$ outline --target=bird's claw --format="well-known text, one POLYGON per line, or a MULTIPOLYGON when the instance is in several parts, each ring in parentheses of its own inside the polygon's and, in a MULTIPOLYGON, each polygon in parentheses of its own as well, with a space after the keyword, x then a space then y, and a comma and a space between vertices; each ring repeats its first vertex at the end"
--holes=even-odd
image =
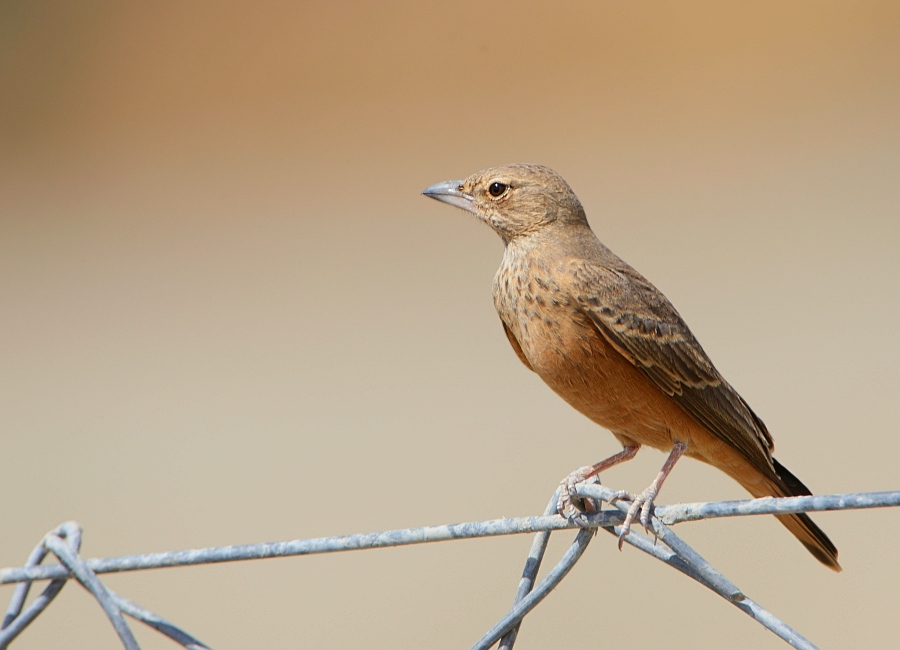
POLYGON ((585 479, 583 474, 591 467, 583 467, 571 474, 561 481, 559 495, 557 502, 557 513, 582 528, 586 528, 590 525, 587 519, 586 514, 599 511, 600 505, 593 499, 583 498, 577 494, 577 485, 586 482, 594 482, 599 483, 599 478, 595 476, 585 479))
POLYGON ((641 510, 640 521, 648 535, 655 534, 651 526, 651 521, 650 519, 653 513, 653 502, 649 500, 642 503, 641 510))
POLYGON ((610 504, 619 499, 632 501, 627 513, 618 537, 618 547, 621 551, 625 538, 629 535, 633 521, 640 512, 639 520, 645 530, 649 534, 654 534, 651 524, 651 518, 653 511, 653 502, 657 495, 659 489, 652 485, 639 495, 634 495, 620 496, 619 492, 610 500, 610 504))

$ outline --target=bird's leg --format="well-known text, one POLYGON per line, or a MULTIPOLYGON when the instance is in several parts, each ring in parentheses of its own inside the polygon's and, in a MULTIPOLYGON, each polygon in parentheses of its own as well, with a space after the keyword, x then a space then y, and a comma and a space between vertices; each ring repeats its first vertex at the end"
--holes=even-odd
POLYGON ((666 478, 674 467, 679 458, 683 455, 687 448, 687 443, 677 441, 655 480, 646 488, 642 494, 634 496, 617 494, 613 501, 617 498, 628 498, 633 502, 629 508, 618 539, 618 545, 621 550, 624 539, 629 533, 631 525, 639 510, 641 522, 647 532, 651 532, 650 525, 650 516, 653 502, 666 478))
POLYGON ((622 452, 616 454, 591 466, 586 466, 574 471, 560 483, 560 493, 558 498, 557 509, 559 514, 582 526, 586 525, 586 521, 583 517, 584 511, 579 504, 580 500, 576 492, 576 485, 619 463, 632 459, 639 449, 640 445, 629 445, 624 448, 622 452))

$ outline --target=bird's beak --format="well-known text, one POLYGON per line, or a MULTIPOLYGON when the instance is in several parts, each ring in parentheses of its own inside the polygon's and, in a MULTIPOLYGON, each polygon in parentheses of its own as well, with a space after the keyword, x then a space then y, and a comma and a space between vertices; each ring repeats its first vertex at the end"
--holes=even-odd
POLYGON ((463 181, 455 180, 437 183, 425 189, 422 194, 439 201, 444 202, 477 215, 477 210, 473 197, 459 189, 463 186, 463 181))

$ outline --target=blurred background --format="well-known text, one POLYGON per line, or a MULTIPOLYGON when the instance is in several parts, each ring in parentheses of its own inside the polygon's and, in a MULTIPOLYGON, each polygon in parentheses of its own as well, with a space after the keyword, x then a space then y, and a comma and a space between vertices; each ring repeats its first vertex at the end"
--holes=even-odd
MULTIPOLYGON (((83 553, 91 557, 320 536, 539 513, 566 473, 619 451, 615 439, 567 406, 517 361, 493 309, 489 288, 503 249, 497 236, 469 216, 418 195, 425 186, 507 162, 539 162, 559 170, 578 194, 599 237, 668 294, 722 372, 770 426, 780 460, 819 494, 900 488, 900 341, 900 4, 893 2, 755 2, 151 3, 0 3, 0 489, 0 566, 20 566, 45 531, 70 518, 85 526, 83 553)), ((175 622, 214 647, 468 647, 508 609, 532 539, 521 537, 106 576, 107 585, 175 622)), ((816 514, 840 550, 842 575, 823 569, 771 516, 685 524, 677 532, 752 597, 822 647, 895 648, 900 510, 816 514)), ((781 641, 701 586, 603 534, 559 589, 526 620, 517 648, 543 648, 598 636, 615 648, 784 647, 781 641)), ((15 647, 118 648, 119 642, 95 601, 71 584, 15 647)), ((713 469, 685 460, 666 483, 660 503, 744 498, 743 490, 713 469)), ((656 474, 664 455, 647 450, 603 478, 614 489, 641 490, 656 474)), ((142 648, 169 648, 172 643, 134 623, 142 648)), ((547 560, 555 562, 573 535, 560 533, 547 560)))

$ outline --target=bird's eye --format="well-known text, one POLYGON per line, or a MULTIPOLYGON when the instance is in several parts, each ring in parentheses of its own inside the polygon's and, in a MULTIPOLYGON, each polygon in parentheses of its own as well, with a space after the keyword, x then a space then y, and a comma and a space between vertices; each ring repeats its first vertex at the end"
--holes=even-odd
POLYGON ((494 197, 498 197, 505 193, 508 188, 506 184, 500 182, 496 182, 491 183, 488 189, 490 195, 494 197))

